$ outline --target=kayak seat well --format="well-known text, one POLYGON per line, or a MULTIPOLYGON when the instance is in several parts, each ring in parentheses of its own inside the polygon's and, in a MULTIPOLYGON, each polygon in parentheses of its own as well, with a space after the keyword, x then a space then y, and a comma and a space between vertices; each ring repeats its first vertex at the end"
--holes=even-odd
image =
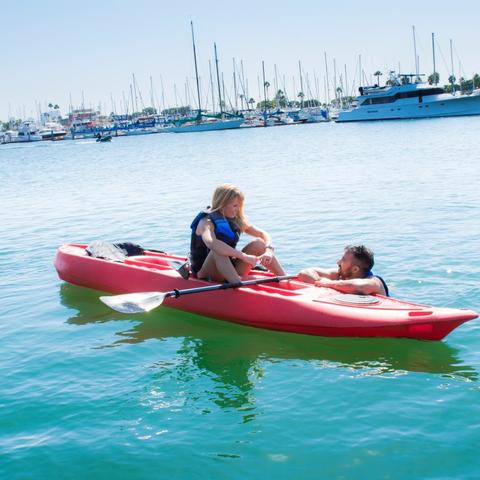
POLYGON ((304 290, 306 287, 306 285, 302 283, 293 281, 282 281, 273 283, 256 285, 254 289, 261 290, 268 292, 277 293, 287 296, 293 296, 300 295, 300 292, 296 292, 296 290, 304 290))
POLYGON ((170 269, 172 268, 169 264, 165 258, 158 257, 152 256, 136 256, 134 257, 127 257, 124 263, 131 265, 142 266, 150 268, 165 269, 170 269))

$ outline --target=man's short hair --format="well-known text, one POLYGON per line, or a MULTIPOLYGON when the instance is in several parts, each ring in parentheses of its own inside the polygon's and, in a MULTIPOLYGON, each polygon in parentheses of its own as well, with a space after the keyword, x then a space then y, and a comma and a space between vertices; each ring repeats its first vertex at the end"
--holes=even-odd
POLYGON ((357 265, 358 265, 361 270, 362 275, 367 275, 369 271, 373 268, 374 264, 374 256, 373 251, 364 245, 349 245, 345 247, 345 252, 350 252, 353 256, 357 265))

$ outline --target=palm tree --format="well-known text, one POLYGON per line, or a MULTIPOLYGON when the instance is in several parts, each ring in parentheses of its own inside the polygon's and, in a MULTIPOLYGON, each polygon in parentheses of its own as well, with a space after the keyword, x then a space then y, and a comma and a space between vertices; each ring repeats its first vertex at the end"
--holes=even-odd
POLYGON ((250 105, 250 109, 253 110, 253 105, 255 104, 255 100, 252 98, 250 98, 247 103, 250 105))
POLYGON ((474 89, 480 87, 480 75, 476 73, 473 77, 473 85, 474 89))
POLYGON ((49 103, 48 106, 51 110, 53 108, 53 104, 51 103, 49 103))
POLYGON ((284 92, 280 89, 281 90, 278 90, 275 96, 275 100, 277 104, 277 106, 284 107, 286 106, 286 100, 284 92))
POLYGON ((266 90, 266 98, 269 99, 268 88, 270 87, 270 83, 267 81, 265 81, 264 86, 266 90))
POLYGON ((297 95, 300 100, 301 108, 303 108, 303 102, 305 95, 303 92, 299 92, 299 94, 297 95))
POLYGON ((428 82, 430 85, 434 84, 438 84, 440 79, 439 73, 437 72, 433 72, 428 78, 428 82))
POLYGON ((377 85, 381 84, 380 83, 379 77, 382 75, 382 72, 378 70, 374 73, 375 78, 376 76, 377 78, 377 85))

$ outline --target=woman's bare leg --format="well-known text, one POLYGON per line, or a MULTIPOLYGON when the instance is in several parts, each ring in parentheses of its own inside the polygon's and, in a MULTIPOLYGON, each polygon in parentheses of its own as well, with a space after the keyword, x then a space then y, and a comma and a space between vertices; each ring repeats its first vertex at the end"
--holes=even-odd
POLYGON ((197 274, 197 277, 203 279, 209 279, 220 283, 226 280, 230 283, 235 283, 240 281, 239 275, 235 269, 229 257, 219 255, 212 251, 210 251, 201 268, 197 274))
MULTIPOLYGON (((245 253, 251 255, 260 256, 264 254, 266 250, 266 246, 263 240, 258 238, 247 244, 242 250, 245 253)), ((273 256, 269 265, 267 266, 268 270, 276 275, 285 275, 285 272, 277 258, 273 256)), ((248 264, 237 259, 235 266, 236 270, 240 276, 247 275, 250 271, 252 267, 248 264)))

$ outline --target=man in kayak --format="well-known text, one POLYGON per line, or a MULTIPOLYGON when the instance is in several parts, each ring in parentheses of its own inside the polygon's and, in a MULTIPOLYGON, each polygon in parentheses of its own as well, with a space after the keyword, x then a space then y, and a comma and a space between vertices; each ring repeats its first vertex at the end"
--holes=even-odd
POLYGON ((344 248, 343 256, 338 260, 336 269, 325 269, 314 267, 305 269, 300 272, 298 276, 299 280, 308 283, 313 283, 317 286, 322 287, 329 287, 344 293, 367 295, 374 294, 389 295, 388 288, 384 280, 380 277, 373 274, 372 269, 374 262, 374 254, 370 249, 363 245, 350 245, 344 248))
POLYGON ((268 233, 250 224, 247 219, 244 212, 244 195, 238 188, 230 184, 223 184, 216 188, 212 200, 212 206, 197 215, 191 225, 191 241, 190 256, 192 272, 199 278, 208 279, 219 282, 227 281, 231 283, 239 282, 242 275, 248 274, 251 269, 259 262, 270 271, 276 275, 285 275, 284 271, 274 254, 274 248, 271 243, 271 239, 268 233), (236 247, 242 232, 250 235, 255 238, 240 251, 236 247))

